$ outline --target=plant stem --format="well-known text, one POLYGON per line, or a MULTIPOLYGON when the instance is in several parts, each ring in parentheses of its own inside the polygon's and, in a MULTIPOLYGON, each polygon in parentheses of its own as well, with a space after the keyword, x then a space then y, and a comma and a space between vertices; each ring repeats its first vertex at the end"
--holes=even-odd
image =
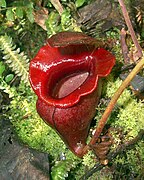
POLYGON ((131 37, 133 41, 133 42, 135 45, 137 49, 138 53, 138 57, 141 58, 142 56, 142 49, 140 45, 139 44, 134 31, 129 17, 128 13, 126 9, 126 7, 123 0, 118 0, 119 4, 120 4, 123 15, 127 26, 131 35, 131 37))
MULTIPOLYGON (((125 151, 129 149, 132 149, 135 144, 139 141, 143 139, 144 139, 144 130, 140 130, 137 136, 131 140, 127 142, 125 142, 125 143, 118 146, 113 152, 109 153, 107 157, 109 162, 113 160, 117 155, 119 155, 125 151)), ((95 164, 96 165, 92 168, 81 177, 80 180, 86 180, 96 172, 101 170, 105 165, 101 164, 98 162, 99 163, 95 164)))
POLYGON ((60 16, 62 15, 63 11, 63 7, 60 2, 59 0, 51 0, 52 5, 53 5, 58 12, 60 16))
POLYGON ((91 140, 89 144, 89 146, 93 145, 95 144, 103 129, 106 123, 108 118, 114 107, 118 99, 126 87, 128 86, 130 82, 140 70, 144 65, 144 57, 143 57, 131 72, 127 77, 122 83, 121 85, 116 92, 112 98, 103 115, 98 124, 96 131, 91 140))
POLYGON ((121 85, 112 98, 103 115, 99 122, 95 132, 91 140, 88 145, 85 146, 83 150, 83 155, 87 153, 87 152, 97 141, 107 121, 107 120, 111 113, 118 99, 122 93, 129 84, 131 81, 135 76, 141 69, 144 65, 144 56, 142 59, 143 54, 142 53, 142 49, 140 45, 139 44, 132 26, 128 13, 126 9, 126 7, 123 0, 118 0, 119 3, 121 7, 123 14, 125 20, 131 35, 131 37, 137 49, 138 53, 138 57, 141 58, 142 58, 139 62, 127 77, 122 83, 121 85))
POLYGON ((120 33, 120 38, 121 44, 122 52, 124 59, 124 63, 127 64, 128 64, 130 60, 128 56, 129 53, 128 48, 126 42, 126 32, 124 28, 123 27, 120 33))
POLYGON ((122 93, 129 84, 131 81, 135 76, 142 68, 144 65, 144 57, 143 57, 131 72, 124 81, 123 81, 121 85, 115 93, 107 107, 102 117, 99 122, 95 132, 91 140, 88 145, 85 146, 83 150, 82 155, 86 154, 87 152, 90 148, 91 147, 96 143, 106 123, 108 118, 110 115, 118 99, 122 93))
POLYGON ((107 120, 111 113, 118 99, 125 89, 129 84, 131 81, 139 71, 143 68, 144 64, 144 58, 142 53, 142 49, 139 44, 137 40, 136 36, 131 23, 129 16, 124 3, 123 0, 118 0, 122 10, 124 18, 125 18, 126 23, 128 27, 133 41, 137 49, 139 58, 141 58, 141 60, 139 62, 127 77, 122 83, 121 85, 115 93, 107 107, 102 117, 99 122, 95 132, 91 140, 88 145, 86 145, 83 149, 82 155, 86 154, 89 149, 96 143, 107 121, 107 120))

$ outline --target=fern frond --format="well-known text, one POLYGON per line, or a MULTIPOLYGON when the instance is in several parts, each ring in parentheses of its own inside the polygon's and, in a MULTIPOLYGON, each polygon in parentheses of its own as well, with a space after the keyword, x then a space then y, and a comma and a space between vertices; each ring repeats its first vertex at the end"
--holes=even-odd
POLYGON ((65 180, 68 176, 69 171, 75 166, 75 162, 72 160, 63 160, 61 161, 57 161, 56 163, 52 168, 52 170, 51 175, 53 180, 65 180))
POLYGON ((9 98, 13 98, 17 93, 14 87, 10 87, 10 85, 9 85, 4 81, 2 77, 0 77, 0 90, 1 90, 9 95, 9 98))
POLYGON ((5 61, 14 72, 19 76, 21 76, 21 80, 22 80, 26 83, 30 82, 28 80, 28 73, 29 61, 26 55, 25 56, 23 52, 20 52, 20 48, 16 48, 16 45, 13 45, 12 38, 6 35, 5 36, 1 36, 0 39, 0 48, 2 49, 4 56, 3 58, 5 61))

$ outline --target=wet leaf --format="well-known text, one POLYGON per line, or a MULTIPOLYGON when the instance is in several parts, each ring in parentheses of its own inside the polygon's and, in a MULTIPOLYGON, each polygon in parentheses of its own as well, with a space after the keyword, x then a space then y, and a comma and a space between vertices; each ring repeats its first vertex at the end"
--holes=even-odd
POLYGON ((14 21, 14 14, 12 10, 13 9, 8 9, 6 13, 7 20, 10 21, 14 21))
POLYGON ((5 78, 5 79, 6 82, 10 82, 14 77, 14 75, 12 74, 8 74, 5 78))
POLYGON ((0 7, 6 7, 6 1, 5 0, 1 0, 0 3, 0 7))
POLYGON ((85 0, 76 0, 76 2, 75 3, 77 8, 82 6, 85 2, 85 0))
POLYGON ((17 8, 16 9, 16 14, 18 18, 23 18, 23 9, 19 7, 17 8))
POLYGON ((0 64, 0 76, 2 76, 2 74, 5 70, 5 66, 1 61, 0 64))

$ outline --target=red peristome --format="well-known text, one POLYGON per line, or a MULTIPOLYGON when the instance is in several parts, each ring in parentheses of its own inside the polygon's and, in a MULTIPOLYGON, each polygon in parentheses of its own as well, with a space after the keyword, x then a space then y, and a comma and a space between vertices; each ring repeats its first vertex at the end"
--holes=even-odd
POLYGON ((35 58, 31 61, 30 66, 30 78, 31 84, 36 94, 50 105, 54 105, 58 107, 69 107, 77 103, 80 99, 80 97, 90 93, 93 92, 97 85, 98 77, 103 77, 107 76, 110 72, 114 64, 115 60, 113 55, 104 49, 100 48, 100 49, 93 50, 93 52, 84 52, 80 54, 75 55, 64 55, 59 52, 58 48, 52 48, 47 45, 42 47, 35 58), (89 76, 81 86, 81 88, 74 91, 74 93, 69 94, 67 97, 56 99, 52 97, 52 92, 55 85, 57 84, 58 80, 60 80, 74 73, 82 73, 84 72, 88 72, 89 76), (90 81, 92 83, 86 83, 90 81))
POLYGON ((37 55, 33 59, 30 64, 30 81, 33 89, 38 97, 37 106, 37 110, 39 114, 43 119, 46 122, 54 129, 55 129, 67 145, 71 151, 73 151, 77 156, 81 157, 82 150, 85 145, 91 121, 94 116, 96 107, 100 96, 101 87, 100 78, 107 76, 110 72, 115 63, 115 57, 111 53, 106 50, 102 48, 96 48, 95 43, 101 44, 100 42, 82 33, 70 32, 63 32, 55 35, 48 39, 47 44, 40 49, 37 55))

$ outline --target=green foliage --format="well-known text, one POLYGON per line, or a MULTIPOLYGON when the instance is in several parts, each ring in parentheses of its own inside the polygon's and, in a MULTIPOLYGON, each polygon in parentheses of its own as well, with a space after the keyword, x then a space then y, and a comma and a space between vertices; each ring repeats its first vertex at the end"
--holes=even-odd
POLYGON ((14 15, 12 7, 10 10, 9 8, 6 12, 6 16, 8 21, 14 21, 14 15))
POLYGON ((33 23, 34 22, 33 9, 33 4, 34 3, 30 2, 27 4, 27 8, 25 12, 26 12, 26 15, 30 22, 33 23))
MULTIPOLYGON (((144 116, 144 103, 141 101, 137 102, 137 100, 133 94, 128 90, 125 90, 121 96, 118 100, 117 104, 119 108, 119 112, 116 119, 118 119, 117 121, 113 121, 112 125, 115 126, 122 127, 125 132, 127 132, 127 139, 132 138, 136 136, 140 130, 140 129, 144 129, 144 120, 143 122, 144 116)), ((122 82, 122 81, 118 79, 114 82, 116 83, 110 82, 108 83, 107 88, 107 96, 110 97, 111 97, 118 88, 122 82)))
POLYGON ((9 74, 9 73, 5 76, 4 74, 6 70, 6 68, 5 64, 1 61, 0 62, 0 90, 1 90, 9 95, 9 99, 10 98, 14 97, 15 93, 16 93, 16 91, 15 87, 11 87, 8 83, 14 78, 14 75, 13 74, 9 74))
POLYGON ((5 78, 5 79, 6 82, 10 82, 14 77, 14 75, 12 74, 8 74, 5 78))
POLYGON ((77 8, 82 6, 85 2, 87 0, 76 0, 75 4, 77 8))
POLYGON ((6 1, 5 0, 1 0, 0 3, 0 7, 6 7, 6 1))
MULTIPOLYGON (((123 93, 118 100, 117 105, 118 111, 116 111, 114 115, 112 114, 108 122, 112 127, 121 128, 123 133, 123 138, 124 139, 120 140, 120 136, 114 135, 114 140, 115 142, 113 146, 115 149, 119 143, 125 143, 138 135, 139 131, 144 128, 144 120, 143 122, 144 116, 144 105, 143 101, 137 100, 135 96, 130 90, 126 89, 123 93)), ((129 172, 133 171, 136 174, 141 174, 144 166, 144 148, 142 148, 144 145, 143 141, 142 143, 141 141, 136 147, 137 148, 127 151, 125 156, 118 156, 115 161, 116 166, 119 167, 120 165, 119 173, 126 173, 123 168, 125 165, 129 172), (137 164, 142 164, 138 167, 137 164)), ((109 97, 112 97, 114 93, 118 88, 121 84, 122 82, 118 77, 116 80, 112 79, 108 82, 107 87, 106 95, 109 97)))
MULTIPOLYGON (((20 18, 21 20, 24 16, 25 15, 32 24, 34 22, 33 9, 34 11, 33 2, 29 0, 23 0, 25 1, 19 0, 21 1, 15 1, 11 4, 12 6, 7 8, 6 11, 6 17, 8 21, 15 21, 15 20, 20 18)), ((6 1, 4 0, 2 0, 0 6, 4 8, 6 7, 6 1)))
POLYGON ((60 161, 60 160, 55 162, 55 164, 52 168, 51 175, 52 180, 63 180, 67 179, 72 180, 76 180, 77 178, 77 180, 82 176, 84 171, 83 172, 83 167, 86 167, 82 165, 82 159, 79 158, 75 156, 72 152, 68 151, 65 155, 65 159, 60 161))
POLYGON ((68 8, 64 9, 64 10, 60 18, 60 14, 59 16, 58 12, 52 11, 49 15, 47 21, 46 19, 46 24, 48 36, 50 36, 58 32, 65 31, 81 31, 79 27, 77 25, 74 19, 72 18, 70 9, 68 8))
POLYGON ((69 27, 72 25, 72 21, 71 17, 72 19, 70 12, 70 8, 69 10, 68 8, 64 10, 61 17, 61 24, 63 31, 66 31, 71 30, 69 29, 73 27, 69 27))
POLYGON ((0 62, 0 76, 2 76, 2 75, 5 70, 5 66, 3 62, 0 62))
POLYGON ((82 164, 87 167, 90 168, 92 168, 96 163, 95 155, 94 155, 92 151, 87 151, 89 152, 85 155, 84 155, 82 164))
POLYGON ((29 59, 28 61, 26 54, 25 56, 23 52, 20 52, 20 48, 15 49, 17 48, 16 47, 12 42, 12 38, 8 37, 10 36, 4 35, 6 36, 1 36, 0 39, 0 47, 3 51, 4 56, 3 58, 5 61, 9 66, 18 76, 21 76, 21 80, 25 81, 23 82, 28 82, 28 65, 29 59))
POLYGON ((16 8, 15 12, 17 17, 21 19, 22 19, 24 15, 23 8, 19 7, 20 8, 16 8))
POLYGON ((9 98, 13 98, 15 95, 16 91, 15 87, 9 87, 11 86, 7 84, 1 76, 0 79, 0 90, 1 90, 9 95, 9 98))
POLYGON ((51 12, 49 15, 48 20, 47 18, 46 24, 48 35, 55 34, 57 32, 61 31, 61 26, 59 26, 59 14, 55 12, 51 12))
POLYGON ((71 169, 72 168, 74 167, 75 162, 72 160, 63 160, 61 161, 57 161, 55 165, 53 166, 51 174, 52 178, 52 180, 64 180, 68 177, 68 173, 71 169))

